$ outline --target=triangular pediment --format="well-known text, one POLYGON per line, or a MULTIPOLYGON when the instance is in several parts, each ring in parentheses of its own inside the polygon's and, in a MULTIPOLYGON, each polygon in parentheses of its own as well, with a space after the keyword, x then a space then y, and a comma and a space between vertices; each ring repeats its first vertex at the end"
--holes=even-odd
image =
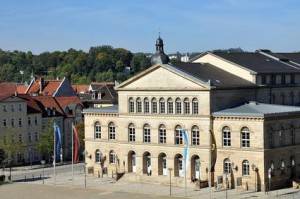
POLYGON ((135 89, 142 90, 140 89, 150 90, 155 89, 162 90, 171 90, 194 89, 205 89, 203 90, 209 89, 209 84, 200 80, 173 67, 169 65, 155 65, 146 70, 139 74, 133 77, 119 85, 116 89, 118 90, 135 89))

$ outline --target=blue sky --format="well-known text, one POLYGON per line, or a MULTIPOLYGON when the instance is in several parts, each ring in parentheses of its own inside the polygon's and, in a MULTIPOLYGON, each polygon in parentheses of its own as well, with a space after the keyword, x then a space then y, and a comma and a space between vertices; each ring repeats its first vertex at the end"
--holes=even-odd
POLYGON ((72 48, 88 51, 91 46, 110 45, 115 48, 122 47, 134 52, 155 52, 155 41, 160 31, 165 44, 165 53, 182 52, 201 52, 216 49, 224 49, 234 47, 240 47, 245 50, 254 51, 262 47, 277 52, 287 52, 300 51, 300 1, 296 0, 42 0, 0 0, 0 49, 5 50, 12 50, 31 51, 36 54, 46 51, 65 50, 72 48))

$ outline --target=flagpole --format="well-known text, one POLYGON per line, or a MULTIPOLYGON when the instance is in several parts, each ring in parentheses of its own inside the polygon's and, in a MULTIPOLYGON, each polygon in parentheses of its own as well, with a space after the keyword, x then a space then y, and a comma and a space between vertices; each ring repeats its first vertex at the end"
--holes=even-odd
POLYGON ((186 162, 186 160, 184 166, 185 164, 185 169, 184 167, 185 171, 185 197, 187 197, 187 183, 186 174, 187 170, 186 166, 187 168, 186 162))
POLYGON ((208 159, 209 163, 208 168, 209 180, 208 178, 209 182, 209 195, 210 199, 211 199, 211 188, 212 184, 211 179, 211 169, 212 153, 212 118, 210 117, 209 135, 209 161, 208 159))
POLYGON ((72 181, 74 187, 74 137, 73 133, 74 135, 73 128, 73 121, 72 124, 72 128, 71 126, 72 132, 72 148, 71 146, 72 150, 72 181))
POLYGON ((55 148, 56 144, 56 125, 54 122, 54 147, 53 160, 54 174, 54 183, 56 186, 56 167, 55 169, 56 165, 56 146, 55 148))

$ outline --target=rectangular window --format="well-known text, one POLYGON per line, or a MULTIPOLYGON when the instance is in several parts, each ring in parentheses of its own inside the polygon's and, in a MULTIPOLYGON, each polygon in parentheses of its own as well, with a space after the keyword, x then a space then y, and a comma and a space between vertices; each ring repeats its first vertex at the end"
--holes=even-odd
POLYGON ((176 129, 175 132, 175 144, 183 144, 183 135, 181 129, 176 129))
POLYGON ((157 113, 157 102, 155 101, 156 102, 152 102, 152 113, 157 113))
POLYGON ((165 103, 166 102, 162 101, 160 103, 160 113, 165 113, 165 103))
POLYGON ((193 108, 192 106, 193 110, 193 114, 198 114, 199 111, 197 110, 199 110, 198 101, 193 101, 193 106, 192 104, 193 108))
POLYGON ((285 84, 286 83, 285 74, 282 74, 281 77, 281 84, 285 84))
POLYGON ((266 84, 266 75, 262 75, 262 82, 260 83, 265 84, 266 84))
POLYGON ((109 139, 111 140, 115 140, 115 126, 114 125, 110 125, 109 128, 109 139))
POLYGON ((92 93, 92 99, 95 99, 95 93, 92 93))
POLYGON ((23 138, 22 134, 19 134, 19 142, 23 143, 21 142, 23 142, 23 138))
POLYGON ((30 132, 28 134, 28 141, 31 142, 32 142, 32 136, 30 132))
POLYGON ((280 129, 279 134, 279 140, 280 146, 284 146, 285 144, 284 134, 280 129))
POLYGON ((231 163, 229 161, 225 161, 224 164, 224 173, 230 174, 231 172, 231 163))
POLYGON ((95 139, 101 139, 101 126, 100 125, 96 125, 95 128, 95 139))
POLYGON ((144 111, 145 113, 149 113, 149 101, 145 101, 145 105, 144 103, 145 106, 144 111))
POLYGON ((19 118, 19 123, 18 121, 20 128, 22 125, 22 118, 19 118))
POLYGON ((228 131, 224 130, 223 133, 223 146, 226 147, 230 147, 231 145, 231 135, 230 131, 228 131))
POLYGON ((144 128, 144 142, 146 143, 150 143, 151 141, 151 139, 150 128, 144 128))
POLYGON ((242 148, 249 148, 250 146, 250 135, 249 131, 242 131, 241 134, 241 142, 242 148))
POLYGON ((3 119, 3 127, 7 127, 7 119, 3 119))
POLYGON ((116 162, 116 154, 114 152, 110 152, 110 153, 109 156, 110 154, 109 160, 110 165, 111 164, 115 164, 116 162))
POLYGON ((291 74, 291 78, 290 83, 293 84, 295 83, 295 75, 293 74, 291 74))
POLYGON ((11 105, 11 111, 14 111, 15 109, 14 105, 11 105))
POLYGON ((269 134, 269 147, 272 148, 274 147, 274 136, 272 131, 270 131, 269 134))
POLYGON ((250 162, 246 161, 242 163, 244 164, 243 165, 242 172, 243 176, 248 176, 251 174, 249 172, 250 168, 249 163, 250 162))
POLYGON ((171 101, 169 102, 168 103, 168 112, 169 114, 173 114, 173 102, 171 101))
POLYGON ((14 119, 11 119, 11 126, 14 127, 15 126, 15 122, 14 119))
POLYGON ((166 143, 166 129, 164 128, 160 128, 159 131, 159 143, 164 144, 166 143))
POLYGON ((36 126, 37 124, 38 126, 38 117, 35 117, 34 121, 36 126))
POLYGON ((187 102, 184 102, 185 108, 185 112, 183 113, 188 114, 190 113, 190 105, 189 101, 185 101, 187 102))
POLYGON ((28 117, 28 125, 31 126, 31 117, 28 117))
POLYGON ((176 102, 176 114, 181 114, 181 102, 179 101, 180 102, 176 102))
POLYGON ((3 112, 7 112, 7 107, 4 103, 3 108, 3 112))
POLYGON ((129 127, 129 142, 135 142, 135 128, 133 127, 129 127))
POLYGON ((98 99, 101 99, 102 96, 101 93, 98 93, 98 99))
POLYGON ((142 102, 141 101, 137 101, 137 113, 141 113, 142 111, 142 102))
POLYGON ((134 113, 134 101, 130 101, 129 104, 129 111, 130 113, 134 113))
POLYGON ((35 141, 38 141, 39 140, 38 133, 39 132, 35 132, 35 141))
POLYGON ((199 130, 197 129, 193 129, 192 132, 192 145, 199 145, 199 130))
POLYGON ((18 109, 19 107, 19 111, 22 111, 23 110, 22 105, 23 104, 19 104, 18 109))
POLYGON ((295 143, 295 139, 294 130, 293 129, 291 130, 290 131, 291 145, 294 145, 295 143))

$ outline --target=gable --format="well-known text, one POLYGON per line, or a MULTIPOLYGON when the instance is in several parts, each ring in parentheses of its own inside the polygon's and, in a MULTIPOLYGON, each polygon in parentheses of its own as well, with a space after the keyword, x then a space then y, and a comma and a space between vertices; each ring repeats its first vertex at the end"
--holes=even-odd
POLYGON ((152 70, 148 70, 141 74, 134 77, 128 81, 118 86, 118 89, 137 89, 154 90, 158 89, 159 90, 165 90, 173 89, 171 90, 190 89, 208 89, 208 87, 205 83, 200 81, 185 74, 179 71, 172 70, 171 67, 167 67, 159 65, 160 66, 152 67, 151 66, 152 70))

